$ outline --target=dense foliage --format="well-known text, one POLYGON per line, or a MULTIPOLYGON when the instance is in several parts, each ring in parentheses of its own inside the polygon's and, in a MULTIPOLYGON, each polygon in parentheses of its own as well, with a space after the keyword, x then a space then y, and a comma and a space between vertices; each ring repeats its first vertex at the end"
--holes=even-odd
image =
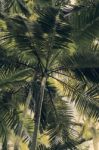
POLYGON ((9 150, 9 145, 13 144, 14 150, 56 150, 64 150, 89 149, 83 143, 93 140, 94 150, 98 150, 99 128, 99 56, 99 41, 98 39, 99 35, 98 31, 99 25, 99 1, 77 1, 72 5, 71 1, 47 0, 39 0, 35 1, 27 0, 0 0, 0 78, 0 133, 0 137, 3 150, 9 150))

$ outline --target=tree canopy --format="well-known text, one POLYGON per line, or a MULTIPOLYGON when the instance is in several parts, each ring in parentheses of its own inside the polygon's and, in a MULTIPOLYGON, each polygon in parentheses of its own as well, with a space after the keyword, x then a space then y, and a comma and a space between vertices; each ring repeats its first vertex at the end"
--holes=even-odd
POLYGON ((98 38, 99 18, 99 4, 98 0, 76 1, 75 2, 67 0, 59 1, 61 0, 11 0, 0 0, 0 75, 0 130, 0 142, 2 146, 2 150, 8 150, 11 144, 14 150, 68 150, 75 150, 73 149, 85 150, 89 149, 88 141, 92 141, 93 143, 94 150, 99 150, 99 56, 99 42, 98 38))

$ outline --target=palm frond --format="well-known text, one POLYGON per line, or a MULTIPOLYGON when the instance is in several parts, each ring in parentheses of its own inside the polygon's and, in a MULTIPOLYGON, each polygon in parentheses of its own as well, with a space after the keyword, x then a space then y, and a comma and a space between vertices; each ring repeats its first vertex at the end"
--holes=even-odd
POLYGON ((84 114, 91 118, 95 118, 93 119, 98 120, 99 116, 99 105, 98 98, 99 90, 98 92, 99 88, 98 85, 97 85, 90 87, 90 85, 88 85, 87 84, 88 88, 86 91, 85 87, 86 87, 86 83, 76 82, 76 85, 74 84, 75 82, 73 83, 72 84, 67 81, 66 82, 66 78, 64 81, 59 79, 55 77, 51 77, 60 83, 63 87, 63 90, 66 91, 66 92, 67 93, 63 92, 64 96, 67 96, 71 98, 72 99, 70 100, 75 102, 75 105, 81 114, 84 114), (88 90, 88 93, 87 91, 88 90))
POLYGON ((87 86, 84 87, 84 85, 80 86, 82 85, 78 86, 79 87, 75 89, 79 90, 78 89, 81 91, 83 90, 84 91, 80 93, 83 93, 81 94, 76 95, 74 99, 72 100, 74 101, 77 108, 80 112, 86 115, 90 118, 95 118, 93 119, 98 120, 99 118, 99 110, 98 112, 99 108, 99 100, 98 102, 99 89, 98 85, 90 87, 90 88, 86 90, 87 89, 83 89, 87 86))
MULTIPOLYGON (((72 129, 71 130, 70 125, 74 118, 73 119, 73 114, 70 107, 69 103, 66 101, 61 100, 63 99, 56 99, 57 103, 55 105, 57 112, 57 117, 58 117, 56 122, 51 123, 49 128, 50 128, 49 132, 50 140, 52 144, 52 148, 51 146, 52 150, 54 147, 58 147, 58 145, 60 145, 59 148, 61 145, 61 149, 65 143, 65 148, 77 148, 74 146, 74 142, 78 135, 77 136, 76 130, 74 135, 73 131, 74 133, 74 129, 72 129)), ((51 113, 53 112, 50 112, 49 116, 49 121, 53 122, 50 119, 52 118, 51 115, 52 117, 51 113)))
POLYGON ((77 12, 72 14, 70 20, 71 24, 73 28, 73 37, 75 40, 79 50, 82 48, 83 50, 86 49, 86 52, 89 45, 90 46, 93 40, 97 38, 98 38, 99 34, 98 32, 99 20, 99 4, 97 1, 95 4, 91 4, 90 6, 90 4, 86 7, 84 4, 84 8, 81 9, 77 12))
POLYGON ((5 12, 10 9, 11 5, 12 6, 14 2, 14 0, 5 0, 7 1, 3 0, 0 0, 0 8, 1 12, 5 12))
POLYGON ((1 113, 0 118, 0 136, 2 139, 3 143, 4 143, 6 138, 7 138, 8 135, 9 137, 9 133, 12 129, 15 133, 16 132, 18 125, 20 121, 19 118, 19 113, 21 112, 17 111, 16 105, 15 107, 12 103, 12 93, 8 92, 6 92, 1 94, 0 95, 0 115, 1 113))
POLYGON ((6 69, 1 68, 0 71, 0 86, 1 88, 8 85, 10 86, 12 86, 10 85, 15 83, 16 84, 23 81, 27 81, 25 80, 30 77, 32 73, 32 70, 30 69, 24 69, 21 71, 16 71, 14 70, 12 71, 8 69, 4 70, 6 69))
POLYGON ((36 22, 33 23, 24 18, 19 16, 8 19, 7 24, 8 29, 7 33, 5 32, 4 36, 1 36, 1 41, 3 41, 2 46, 6 46, 5 48, 12 50, 12 54, 13 53, 13 49, 16 49, 19 57, 23 58, 26 59, 26 57, 24 58, 24 56, 30 56, 33 58, 37 58, 39 63, 41 63, 41 66, 44 68, 52 65, 51 63, 53 62, 54 64, 57 64, 57 62, 56 57, 57 55, 59 59, 60 55, 61 57, 61 52, 64 53, 63 51, 67 51, 66 50, 68 46, 66 45, 70 42, 73 42, 69 39, 70 35, 70 31, 71 29, 69 25, 61 20, 59 18, 58 10, 53 8, 48 7, 48 8, 43 10, 39 12, 38 13, 39 16, 36 22), (54 63, 54 61, 52 60, 55 60, 56 62, 54 63), (47 58, 51 58, 51 60, 49 59, 47 58), (15 41, 15 42, 12 41, 16 40, 15 41), (50 12, 50 16, 49 14, 50 12), (39 44, 39 48, 38 46, 39 44), (49 44, 49 48, 48 46, 49 44))
POLYGON ((9 12, 10 15, 12 11, 14 13, 18 13, 19 10, 21 14, 22 13, 24 14, 22 15, 29 16, 30 16, 30 13, 24 0, 8 0, 4 1, 6 0, 1 0, 0 3, 1 12, 5 13, 9 12))

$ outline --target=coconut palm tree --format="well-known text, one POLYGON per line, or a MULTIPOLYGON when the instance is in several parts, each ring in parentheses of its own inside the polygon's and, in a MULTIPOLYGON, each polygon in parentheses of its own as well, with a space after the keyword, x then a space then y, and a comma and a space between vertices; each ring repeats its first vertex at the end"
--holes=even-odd
MULTIPOLYGON (((32 36, 34 36, 36 41, 30 41, 32 40, 30 35, 28 35, 30 36, 27 40, 26 42, 29 42, 28 48, 32 50, 30 50, 31 52, 29 53, 33 53, 34 57, 36 57, 38 60, 38 62, 37 62, 39 66, 41 73, 40 72, 41 76, 41 87, 40 92, 38 98, 40 99, 38 105, 38 110, 36 114, 35 126, 34 130, 33 139, 34 143, 31 145, 35 145, 34 148, 35 150, 36 144, 37 134, 39 126, 40 120, 41 111, 44 94, 44 91, 47 79, 47 74, 48 74, 47 72, 50 61, 48 57, 52 57, 49 55, 54 55, 49 52, 53 50, 52 49, 54 45, 53 46, 54 42, 51 47, 50 43, 51 45, 50 40, 52 41, 53 40, 51 36, 51 34, 54 34, 54 32, 56 33, 55 29, 56 31, 56 22, 55 24, 53 23, 57 21, 55 20, 56 14, 57 16, 58 11, 53 9, 47 8, 49 9, 44 11, 46 16, 47 11, 51 12, 52 10, 54 14, 55 12, 55 15, 52 14, 52 18, 49 17, 49 22, 51 18, 51 21, 53 21, 51 26, 52 29, 48 29, 46 28, 47 32, 46 30, 45 33, 47 37, 45 37, 44 38, 44 34, 40 28, 42 27, 39 27, 43 25, 41 21, 41 25, 39 24, 40 20, 38 20, 38 23, 32 24, 31 23, 31 28, 35 28, 34 32, 32 36), (42 42, 45 44, 43 48, 42 44, 40 50, 43 55, 42 55, 41 58, 39 56, 38 45, 41 41, 42 42), (45 50, 48 43, 49 46, 48 50, 44 52, 44 48, 45 50), (42 61, 42 56, 43 56, 43 59, 44 59, 44 58, 47 53, 47 58, 45 58, 45 60, 43 60, 42 61), (36 32, 38 32, 39 30, 39 37, 36 32), (45 61, 46 62, 41 62, 44 61, 45 61), (52 30, 53 30, 52 32, 51 30, 52 30), (47 41, 46 39, 47 38, 47 41)), ((27 30, 29 34, 30 34, 29 28, 29 24, 26 24, 25 29, 22 34, 25 32, 26 34, 26 30, 27 30)), ((9 24, 10 22, 7 23, 9 30, 12 28, 9 27, 13 25, 11 24, 9 24)), ((57 53, 57 50, 56 52, 53 57, 56 57, 57 53)), ((23 19, 23 24, 25 23, 23 19)), ((23 18, 19 18, 19 20, 21 19, 23 18)), ((11 27, 13 28, 15 26, 11 27)), ((16 41, 18 39, 17 37, 16 41)), ((22 40, 18 41, 20 42, 22 40)), ((17 22, 17 17, 16 20, 17 22)), ((12 21, 13 23, 13 18, 12 21)), ((22 44, 22 43, 18 43, 21 44, 22 44)), ((62 39, 64 40, 64 38, 62 39)), ((64 43, 64 41, 62 42, 64 43)), ((54 49, 56 49, 55 47, 54 49)))
MULTIPOLYGON (((82 56, 84 57, 87 62, 87 57, 89 53, 88 52, 85 58, 85 53, 78 53, 76 48, 74 49, 76 44, 71 39, 71 27, 69 22, 68 15, 72 12, 73 14, 78 7, 74 7, 74 8, 67 11, 65 15, 65 19, 61 18, 61 13, 62 9, 58 6, 54 7, 47 7, 39 9, 37 7, 36 10, 37 16, 36 21, 32 21, 27 18, 23 16, 18 15, 13 17, 7 17, 5 13, 2 20, 7 23, 6 24, 6 31, 2 31, 5 33, 3 35, 1 32, 1 44, 2 46, 5 50, 7 57, 16 59, 15 60, 15 64, 19 65, 19 69, 23 71, 23 65, 25 69, 27 68, 31 70, 36 73, 36 80, 39 86, 39 88, 38 92, 35 97, 36 104, 35 115, 35 122, 34 131, 30 148, 30 150, 35 150, 36 149, 37 141, 37 136, 40 124, 40 122, 42 106, 44 99, 46 89, 48 89, 47 85, 49 78, 52 78, 56 80, 64 85, 71 91, 75 93, 81 97, 77 100, 81 100, 76 104, 80 104, 80 110, 84 109, 83 110, 83 113, 88 112, 88 113, 92 110, 91 108, 94 108, 91 118, 93 116, 95 117, 98 112, 98 106, 93 103, 94 102, 89 99, 89 95, 84 95, 85 93, 82 94, 78 85, 78 89, 76 90, 72 87, 64 82, 60 79, 58 79, 56 74, 64 74, 64 76, 71 76, 72 78, 73 71, 76 75, 77 78, 79 74, 79 78, 83 77, 84 80, 86 76, 86 78, 85 82, 89 76, 84 73, 83 68, 86 69, 86 68, 91 66, 90 59, 91 61, 93 56, 89 58, 89 64, 85 63, 84 62, 84 66, 82 66, 82 60, 83 60, 82 56), (77 53, 73 53, 72 50, 75 50, 77 53), (88 104, 86 108, 85 107, 86 104, 88 104), (90 108, 90 103, 92 107, 90 108), (67 19, 66 21, 66 17, 67 15, 67 19)), ((30 73, 30 79, 31 83, 33 82, 31 72, 30 73)), ((95 68, 98 63, 95 62, 95 68)), ((78 98, 77 96, 74 101, 77 101, 76 98, 78 98)), ((98 62, 99 61, 95 59, 95 61, 97 61, 98 62)))

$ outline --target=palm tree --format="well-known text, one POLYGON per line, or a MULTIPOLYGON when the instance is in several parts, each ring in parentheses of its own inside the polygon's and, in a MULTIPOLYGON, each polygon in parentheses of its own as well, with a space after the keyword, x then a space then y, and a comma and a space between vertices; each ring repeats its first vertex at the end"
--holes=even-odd
MULTIPOLYGON (((33 145, 35 145, 34 148, 35 150, 36 144, 37 134, 40 122, 40 120, 42 104, 44 96, 44 92, 47 78, 48 74, 48 71, 47 71, 50 64, 50 59, 48 58, 53 56, 52 55, 54 56, 52 57, 56 57, 56 54, 57 56, 60 50, 60 46, 58 47, 59 51, 57 52, 57 49, 56 52, 54 55, 53 54, 53 53, 51 54, 53 46, 54 47, 54 43, 50 43, 53 41, 51 40, 55 40, 51 37, 53 34, 53 38, 55 33, 56 35, 56 31, 55 31, 57 27, 56 25, 56 21, 55 18, 58 12, 56 11, 58 10, 48 8, 48 11, 52 13, 51 11, 54 11, 52 12, 56 14, 54 15, 52 14, 53 19, 52 17, 51 19, 49 15, 49 20, 53 21, 51 26, 52 29, 47 29, 46 27, 47 31, 45 31, 45 33, 47 36, 47 40, 45 39, 46 37, 44 37, 44 33, 39 29, 42 27, 38 27, 43 25, 43 22, 39 23, 41 21, 39 20, 38 19, 38 24, 34 24, 34 28, 35 28, 33 35, 34 36, 36 41, 31 42, 31 37, 30 37, 27 39, 26 39, 29 45, 28 45, 31 50, 32 48, 32 51, 31 51, 35 57, 37 57, 39 65, 41 72, 41 86, 39 96, 38 95, 39 101, 38 106, 38 110, 36 114, 35 126, 34 130, 33 145), (38 53, 39 53, 38 49, 38 45, 41 41, 42 42, 44 43, 44 47, 43 48, 41 44, 41 48, 39 50, 41 51, 43 55, 43 59, 44 59, 45 55, 47 54, 47 56, 45 60, 43 60, 42 59, 42 55, 40 59, 40 57, 38 53), (47 43, 49 46, 48 50, 46 49, 47 43), (35 34, 38 34, 35 32, 39 32, 39 36, 35 34), (45 63, 41 62, 44 61, 45 61, 45 63)), ((28 24, 26 24, 25 28, 28 32, 30 35, 29 31, 30 32, 28 28, 28 24)), ((9 24, 11 22, 8 22, 8 27, 10 30, 9 25, 11 25, 12 26, 12 24, 9 24)), ((68 39, 65 37, 64 36, 62 44, 63 42, 64 44, 64 39, 68 39)), ((47 10, 45 10, 45 18, 46 16, 47 10)), ((56 40, 58 40, 57 36, 56 38, 55 36, 56 40)), ((23 19, 23 24, 25 23, 23 19)), ((61 28, 63 27, 60 27, 61 31, 62 30, 61 28)), ((21 36, 18 36, 22 38, 21 35, 22 36, 20 33, 21 36)), ((22 47, 22 43, 20 43, 21 45, 22 47)), ((21 41, 17 41, 18 42, 22 41, 20 40, 21 41)), ((57 48, 54 48, 54 51, 55 49, 57 48)), ((17 17, 16 20, 17 22, 17 17)), ((31 26, 32 28, 32 23, 31 26)), ((15 26, 12 27, 13 28, 15 26)), ((25 33, 27 32, 25 31, 25 33)), ((15 36, 17 36, 16 34, 15 36)), ((17 39, 18 39, 17 37, 16 41, 17 39)), ((20 21, 20 18, 19 19, 20 21)), ((43 31, 43 28, 42 29, 43 31)), ((23 34, 24 32, 22 33, 23 34)))
MULTIPOLYGON (((41 114, 42 106, 45 94, 45 92, 47 88, 47 83, 49 78, 52 78, 56 80, 64 85, 71 91, 77 94, 76 95, 75 102, 78 94, 80 97, 78 102, 76 103, 80 105, 80 110, 84 110, 83 111, 84 114, 88 110, 91 103, 92 109, 95 104, 91 101, 89 99, 89 95, 85 96, 83 93, 82 95, 79 86, 77 90, 76 90, 72 87, 69 85, 66 86, 66 83, 61 80, 56 78, 56 74, 64 74, 65 77, 69 76, 71 75, 66 73, 73 71, 77 76, 76 77, 79 75, 80 79, 82 76, 84 79, 90 77, 84 73, 83 68, 89 67, 90 69, 91 63, 87 64, 85 63, 82 67, 82 62, 80 58, 85 57, 84 53, 74 53, 72 56, 72 50, 68 49, 72 46, 75 46, 75 43, 71 40, 70 39, 71 28, 69 23, 68 22, 68 18, 67 21, 62 19, 64 18, 60 18, 61 16, 61 11, 60 7, 56 7, 54 8, 50 7, 46 7, 46 8, 36 10, 38 15, 37 19, 35 22, 31 22, 28 18, 24 18, 23 16, 17 16, 9 18, 8 19, 5 15, 4 17, 4 21, 6 21, 7 29, 7 33, 6 31, 4 35, 1 35, 1 41, 2 42, 3 39, 3 43, 2 46, 6 49, 7 49, 6 53, 12 58, 13 56, 15 59, 15 64, 19 64, 21 71, 23 68, 21 67, 32 69, 35 73, 36 71, 36 80, 39 84, 39 90, 36 96, 35 101, 37 102, 35 112, 35 123, 33 137, 31 144, 30 150, 35 150, 36 149, 37 137, 38 130, 39 130, 41 114), (86 109, 82 108, 84 108, 87 103, 88 105, 86 109), (87 100, 84 102, 83 98, 87 100)), ((93 116, 95 117, 98 113, 98 109, 96 109, 97 107, 93 110, 93 116)), ((87 61, 87 56, 91 53, 87 53, 86 58, 87 61)), ((30 76, 32 79, 32 76, 30 72, 30 76)), ((89 110, 88 114, 91 111, 89 110)), ((91 58, 90 56, 90 60, 92 60, 91 58)), ((32 80, 31 78, 31 82, 33 82, 32 80)), ((72 12, 74 12, 73 9, 72 12)))

